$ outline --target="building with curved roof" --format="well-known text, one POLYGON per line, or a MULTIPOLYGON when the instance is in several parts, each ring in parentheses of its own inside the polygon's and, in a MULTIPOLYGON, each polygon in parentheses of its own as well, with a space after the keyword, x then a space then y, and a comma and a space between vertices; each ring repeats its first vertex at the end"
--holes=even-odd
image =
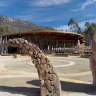
POLYGON ((56 31, 54 30, 41 30, 39 31, 32 31, 28 32, 18 33, 6 35, 1 36, 3 37, 3 38, 7 36, 7 39, 18 38, 24 38, 30 41, 31 42, 36 43, 40 48, 41 49, 45 51, 52 50, 56 48, 73 48, 77 46, 78 40, 80 41, 80 45, 82 45, 84 43, 83 36, 80 34, 75 33, 71 32, 56 31))

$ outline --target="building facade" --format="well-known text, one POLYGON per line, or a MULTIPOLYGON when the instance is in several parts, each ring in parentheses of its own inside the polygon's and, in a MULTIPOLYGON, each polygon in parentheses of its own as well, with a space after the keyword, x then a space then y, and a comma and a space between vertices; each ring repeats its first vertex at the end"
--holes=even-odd
MULTIPOLYGON (((43 50, 44 52, 51 51, 49 52, 54 51, 61 49, 63 50, 65 48, 75 48, 77 45, 79 39, 80 46, 81 48, 83 44, 84 46, 84 43, 83 36, 79 34, 70 32, 55 31, 51 30, 44 30, 42 31, 36 31, 21 33, 12 34, 8 35, 0 36, 3 38, 1 39, 7 38, 8 41, 8 39, 19 38, 23 38, 38 45, 42 51, 43 50)), ((19 51, 15 48, 10 47, 9 49, 8 47, 8 51, 11 52, 15 53, 13 52, 17 51, 19 51)))

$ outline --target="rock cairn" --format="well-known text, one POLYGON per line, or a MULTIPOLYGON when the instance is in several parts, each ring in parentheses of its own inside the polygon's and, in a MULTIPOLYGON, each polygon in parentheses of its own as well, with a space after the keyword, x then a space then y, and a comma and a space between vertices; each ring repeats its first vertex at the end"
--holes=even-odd
POLYGON ((60 96, 61 89, 61 85, 58 77, 56 73, 54 72, 53 67, 51 63, 48 59, 42 52, 37 45, 34 44, 29 42, 26 40, 19 38, 15 38, 17 39, 10 39, 7 44, 10 46, 24 48, 22 49, 26 51, 25 52, 31 56, 32 61, 34 64, 37 70, 40 82, 40 96, 60 96))

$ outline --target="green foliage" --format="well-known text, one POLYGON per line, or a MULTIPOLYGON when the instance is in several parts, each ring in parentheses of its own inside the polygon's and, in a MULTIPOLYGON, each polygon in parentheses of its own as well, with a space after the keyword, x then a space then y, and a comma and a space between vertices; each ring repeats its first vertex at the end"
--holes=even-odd
POLYGON ((69 27, 70 25, 70 29, 74 28, 74 31, 78 32, 76 33, 81 33, 82 32, 79 26, 77 20, 76 22, 75 18, 71 18, 68 24, 69 27))
POLYGON ((86 22, 85 24, 86 28, 84 32, 85 34, 85 43, 87 46, 91 44, 92 37, 92 33, 95 29, 96 31, 96 23, 94 23, 86 22))
POLYGON ((10 28, 6 26, 0 26, 0 35, 6 35, 12 33, 12 32, 11 28, 10 28))
POLYGON ((38 31, 51 30, 56 30, 54 28, 48 27, 44 27, 40 26, 42 27, 35 27, 28 31, 38 31))
POLYGON ((73 18, 71 18, 68 24, 68 26, 73 25, 77 23, 75 19, 73 18))
POLYGON ((91 32, 92 33, 96 28, 96 23, 94 23, 86 22, 85 25, 87 28, 86 32, 91 32))

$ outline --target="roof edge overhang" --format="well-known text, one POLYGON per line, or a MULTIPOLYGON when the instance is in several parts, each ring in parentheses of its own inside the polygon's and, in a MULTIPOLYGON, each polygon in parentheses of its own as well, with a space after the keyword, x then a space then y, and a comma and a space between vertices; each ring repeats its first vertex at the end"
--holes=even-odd
POLYGON ((72 32, 67 32, 61 31, 49 30, 45 30, 41 31, 34 31, 24 32, 20 32, 12 34, 0 35, 0 37, 3 37, 8 36, 8 37, 12 36, 16 36, 23 35, 21 36, 26 35, 31 34, 29 35, 34 34, 38 34, 42 33, 45 34, 43 33, 50 34, 59 34, 64 35, 64 34, 68 35, 66 34, 71 35, 75 35, 81 37, 82 38, 84 37, 80 34, 72 32))

